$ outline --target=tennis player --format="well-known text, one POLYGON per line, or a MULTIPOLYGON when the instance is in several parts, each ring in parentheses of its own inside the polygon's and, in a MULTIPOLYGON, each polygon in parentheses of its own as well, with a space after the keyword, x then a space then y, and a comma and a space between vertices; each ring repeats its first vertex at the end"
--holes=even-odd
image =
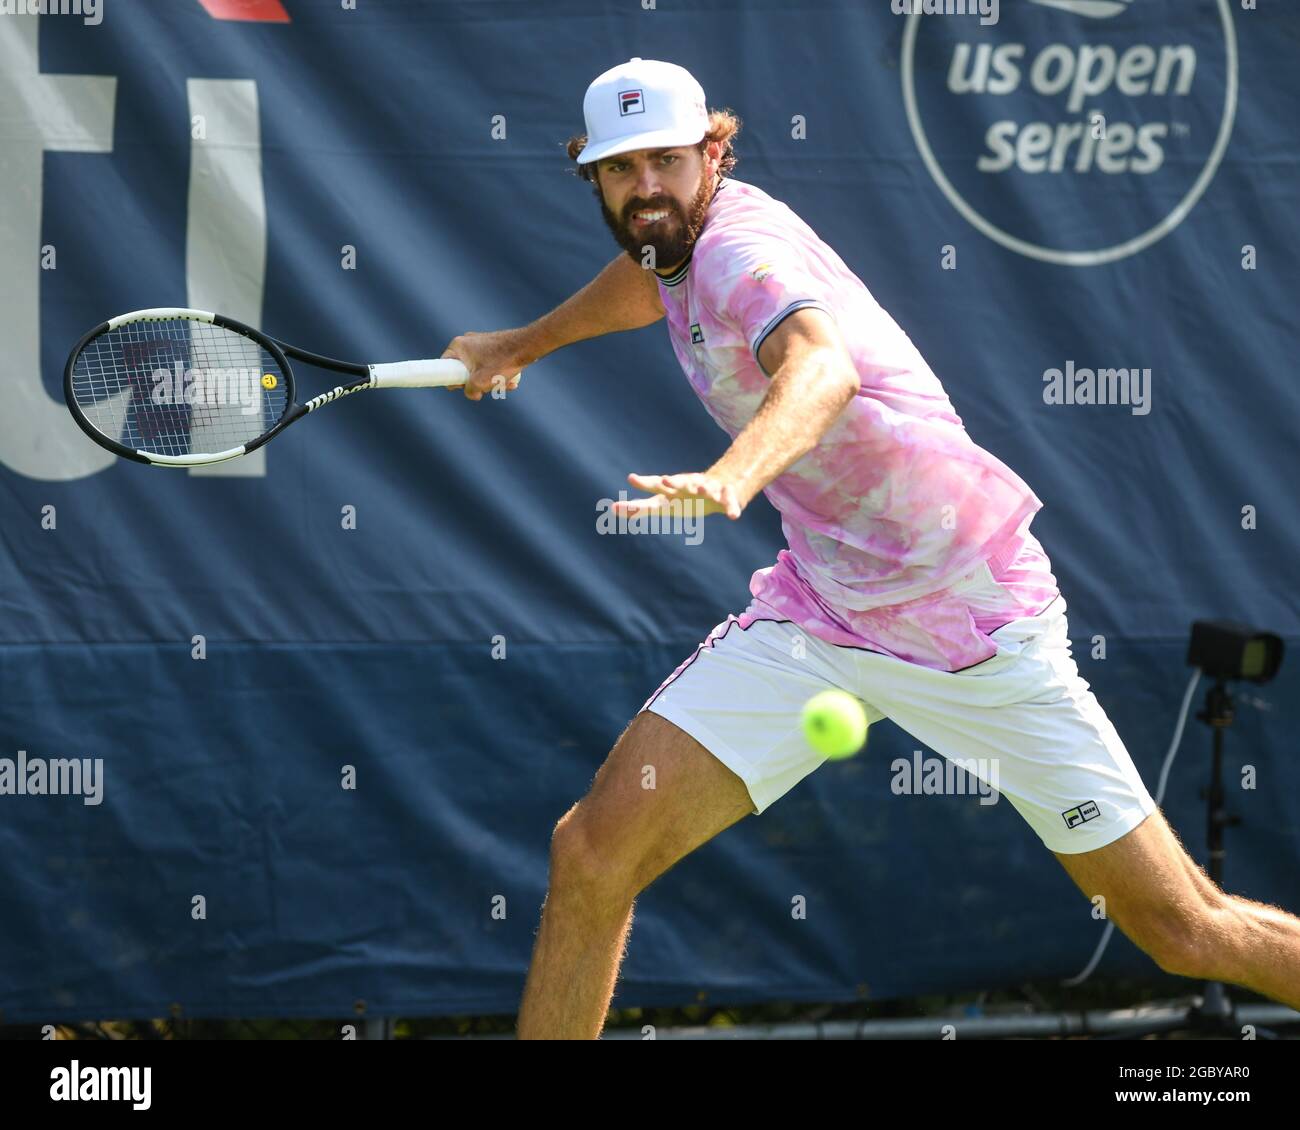
POLYGON ((1030 524, 1042 503, 1013 471, 970 439, 943 388, 913 344, 834 251, 789 207, 732 175, 737 119, 707 108, 703 89, 685 69, 667 62, 633 59, 595 78, 584 97, 586 132, 567 147, 623 253, 558 309, 525 328, 456 337, 446 350, 471 370, 464 394, 475 400, 534 361, 569 343, 666 319, 670 340, 691 387, 734 442, 714 465, 696 473, 628 475, 648 497, 621 505, 629 515, 683 500, 735 520, 761 491, 781 514, 788 547, 751 579, 752 604, 715 627, 698 649, 651 695, 615 745, 586 795, 558 822, 551 844, 549 886, 518 1021, 520 1038, 598 1038, 628 938, 636 895, 683 857, 750 813, 761 813, 823 762, 801 735, 800 710, 814 693, 836 687, 862 698, 872 722, 885 716, 944 757, 998 765, 998 786, 1088 897, 1104 896, 1108 916, 1165 971, 1191 978, 1231 982, 1300 1008, 1300 919, 1224 892, 1192 860, 1159 812, 1121 740, 1071 659, 1063 597, 1030 524), (647 764, 656 768, 656 788, 642 787, 647 764))

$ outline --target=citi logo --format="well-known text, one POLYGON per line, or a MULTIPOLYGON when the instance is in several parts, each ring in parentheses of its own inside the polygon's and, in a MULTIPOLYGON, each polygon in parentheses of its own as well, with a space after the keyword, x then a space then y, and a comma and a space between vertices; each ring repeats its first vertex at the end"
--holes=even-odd
POLYGON ((1029 0, 1033 3, 1092 18, 1111 18, 1120 14, 1128 9, 1133 0, 1029 0))

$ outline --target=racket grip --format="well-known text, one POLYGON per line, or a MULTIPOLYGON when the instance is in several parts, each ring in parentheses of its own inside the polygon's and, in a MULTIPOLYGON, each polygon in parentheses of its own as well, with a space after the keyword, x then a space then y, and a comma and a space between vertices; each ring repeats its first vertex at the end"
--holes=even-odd
POLYGON ((440 359, 423 359, 381 364, 368 365, 372 386, 376 388, 409 388, 440 387, 463 384, 468 380, 468 370, 462 362, 453 358, 440 359))

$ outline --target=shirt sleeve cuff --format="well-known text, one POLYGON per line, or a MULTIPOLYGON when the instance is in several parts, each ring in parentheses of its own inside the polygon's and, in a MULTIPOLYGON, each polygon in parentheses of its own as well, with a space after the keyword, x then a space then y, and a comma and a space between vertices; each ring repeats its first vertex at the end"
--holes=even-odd
POLYGON ((779 325, 787 317, 795 311, 806 308, 822 309, 835 322, 835 312, 821 299, 805 298, 791 302, 765 323, 754 339, 751 345, 752 354, 761 371, 766 372, 759 358, 759 352, 764 341, 779 325))

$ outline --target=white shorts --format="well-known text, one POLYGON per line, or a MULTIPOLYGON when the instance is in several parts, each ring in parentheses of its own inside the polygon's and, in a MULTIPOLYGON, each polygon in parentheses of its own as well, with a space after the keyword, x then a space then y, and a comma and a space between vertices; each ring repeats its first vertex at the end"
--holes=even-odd
MULTIPOLYGON (((985 783, 986 797, 1006 796, 1053 853, 1084 853, 1109 844, 1139 825, 1156 807, 1121 740, 1079 672, 1070 651, 1063 598, 1057 597, 1042 614, 1013 621, 988 636, 999 648, 992 658, 956 673, 931 669, 870 650, 833 645, 812 636, 791 621, 759 620, 742 630, 735 615, 722 622, 643 706, 690 734, 744 781, 759 814, 825 761, 803 739, 800 715, 805 701, 826 688, 840 688, 862 699, 871 723, 887 717, 937 754, 961 765, 985 783)), ((871 739, 858 757, 871 757, 871 739)))

